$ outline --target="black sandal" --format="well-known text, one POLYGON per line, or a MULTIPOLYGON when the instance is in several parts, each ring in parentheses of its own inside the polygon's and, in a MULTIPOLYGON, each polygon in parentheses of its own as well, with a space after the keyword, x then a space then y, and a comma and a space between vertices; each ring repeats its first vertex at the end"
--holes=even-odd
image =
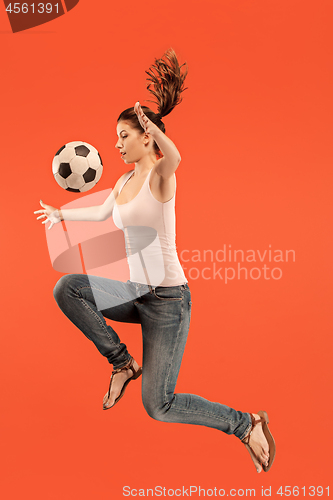
POLYGON ((258 414, 261 418, 259 420, 255 420, 255 417, 250 413, 252 424, 251 430, 248 434, 242 441, 248 449, 262 466, 263 470, 266 472, 270 469, 273 463, 275 456, 276 452, 276 448, 274 439, 269 429, 267 424, 269 423, 268 414, 264 411, 259 411, 258 414), (267 466, 261 462, 255 454, 250 444, 249 443, 252 432, 255 426, 260 423, 262 424, 262 429, 269 446, 269 460, 267 466))
POLYGON ((112 371, 108 392, 106 393, 103 399, 103 410, 109 409, 115 406, 115 405, 121 398, 124 394, 126 388, 130 381, 138 378, 142 373, 142 366, 135 370, 134 365, 134 360, 132 356, 128 363, 123 367, 112 371), (111 389, 113 377, 116 373, 123 371, 127 371, 128 369, 132 369, 133 375, 126 380, 119 395, 115 400, 114 404, 111 406, 107 406, 108 401, 111 393, 111 389))

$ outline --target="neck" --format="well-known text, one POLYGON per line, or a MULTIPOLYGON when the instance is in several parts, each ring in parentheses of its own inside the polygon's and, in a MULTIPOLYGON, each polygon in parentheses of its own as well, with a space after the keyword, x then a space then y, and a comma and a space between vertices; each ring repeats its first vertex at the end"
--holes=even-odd
POLYGON ((148 174, 155 164, 157 160, 155 156, 154 160, 152 157, 146 157, 136 162, 135 161, 134 168, 135 172, 134 175, 137 176, 144 176, 148 174))

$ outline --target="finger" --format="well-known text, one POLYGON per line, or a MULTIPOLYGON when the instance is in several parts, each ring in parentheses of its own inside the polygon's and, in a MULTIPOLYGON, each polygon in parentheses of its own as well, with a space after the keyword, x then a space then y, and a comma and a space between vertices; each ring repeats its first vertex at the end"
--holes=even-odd
POLYGON ((37 220, 39 220, 45 217, 48 217, 46 216, 48 215, 44 214, 42 215, 38 217, 37 216, 37 220))
POLYGON ((34 214, 43 213, 45 213, 45 210, 37 210, 39 211, 34 211, 34 214))
POLYGON ((43 202, 42 201, 41 199, 40 202, 41 206, 45 207, 43 206, 45 206, 43 202))
POLYGON ((141 116, 144 116, 144 113, 141 106, 139 102, 138 103, 138 108, 137 108, 139 113, 140 113, 141 116))
POLYGON ((42 224, 47 224, 45 223, 49 222, 49 220, 47 217, 46 220, 42 221, 42 224))
POLYGON ((54 224, 54 222, 51 222, 50 226, 48 228, 49 231, 53 226, 54 224))

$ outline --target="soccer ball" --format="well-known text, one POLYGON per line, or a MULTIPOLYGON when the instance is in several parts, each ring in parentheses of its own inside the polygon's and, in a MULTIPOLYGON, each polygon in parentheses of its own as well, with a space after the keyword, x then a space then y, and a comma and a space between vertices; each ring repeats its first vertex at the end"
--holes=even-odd
POLYGON ((72 192, 84 192, 89 190, 97 184, 101 177, 103 169, 102 160, 97 150, 91 145, 85 142, 79 141, 73 141, 61 147, 55 155, 52 164, 52 171, 55 179, 62 188, 72 192))

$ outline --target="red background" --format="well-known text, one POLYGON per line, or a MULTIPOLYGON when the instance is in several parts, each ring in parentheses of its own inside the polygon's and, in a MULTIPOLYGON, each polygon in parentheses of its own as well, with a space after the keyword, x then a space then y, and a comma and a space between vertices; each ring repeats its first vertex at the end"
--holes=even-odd
MULTIPOLYGON (((332 5, 331 1, 216 0, 121 2, 81 0, 73 10, 50 23, 13 35, 4 8, 0 10, 1 63, 2 270, 1 373, 4 388, 1 400, 2 439, 1 492, 4 499, 63 499, 122 498, 122 486, 137 488, 200 486, 204 488, 256 488, 258 497, 262 487, 272 487, 272 499, 280 486, 329 486, 331 475, 332 353, 331 282, 332 88, 332 5), (177 171, 177 251, 231 248, 247 250, 295 250, 296 262, 264 263, 282 269, 282 279, 235 279, 226 284, 221 280, 189 279, 193 301, 190 333, 177 386, 178 392, 192 392, 243 411, 267 410, 277 445, 276 462, 268 474, 257 474, 245 447, 235 438, 208 428, 152 421, 142 407, 139 382, 131 383, 123 400, 112 411, 102 412, 102 399, 108 385, 111 368, 94 347, 60 312, 51 293, 61 274, 52 269, 47 250, 44 228, 32 213, 39 208, 39 199, 58 207, 74 200, 77 195, 61 190, 50 173, 53 155, 66 141, 83 140, 95 145, 104 160, 104 172, 97 189, 109 189, 126 169, 115 149, 117 115, 136 102, 151 98, 146 89, 145 70, 171 46, 190 67, 182 103, 165 119, 167 135, 176 143, 183 159, 177 171)), ((139 325, 113 324, 136 358, 141 359, 141 338, 139 325)), ((261 262, 243 263, 248 269, 263 266, 261 262)), ((190 264, 203 270, 205 262, 190 264)))

